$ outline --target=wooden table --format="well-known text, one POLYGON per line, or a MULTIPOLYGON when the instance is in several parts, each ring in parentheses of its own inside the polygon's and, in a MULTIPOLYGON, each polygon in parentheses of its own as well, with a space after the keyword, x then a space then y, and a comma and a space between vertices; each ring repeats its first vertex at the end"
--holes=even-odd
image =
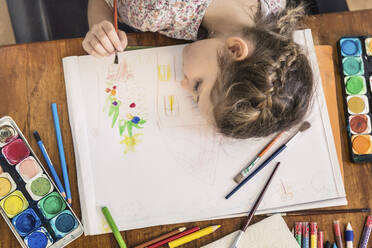
MULTIPOLYGON (((8 115, 14 118, 39 157, 43 158, 32 135, 33 130, 38 130, 42 137, 52 160, 56 162, 59 161, 50 103, 56 102, 59 108, 61 127, 63 134, 66 155, 72 192, 73 208, 77 215, 81 217, 73 146, 68 117, 64 80, 61 59, 67 56, 84 54, 81 44, 82 39, 73 39, 47 42, 0 47, 0 116, 8 115)), ((368 21, 372 21, 372 9, 367 11, 351 12, 311 16, 306 18, 306 24, 312 29, 315 45, 332 45, 334 49, 334 58, 337 58, 335 49, 337 40, 344 35, 359 35, 372 34, 372 26, 368 21)), ((372 208, 372 164, 353 164, 349 162, 342 103, 342 96, 338 100, 340 116, 345 184, 349 204, 346 208, 368 207, 372 208)), ((295 221, 318 221, 320 229, 324 230, 326 239, 333 240, 333 236, 331 224, 334 219, 338 219, 344 224, 349 221, 353 224, 356 242, 359 240, 366 214, 339 214, 341 215, 318 216, 286 217, 287 225, 292 226, 295 221)), ((197 225, 204 227, 213 224, 222 224, 222 228, 213 234, 183 246, 184 248, 199 247, 240 228, 243 218, 228 219, 188 223, 183 225, 190 227, 197 225)), ((136 245, 182 225, 182 224, 139 229, 122 233, 129 247, 136 245)), ((118 247, 112 234, 82 237, 72 243, 69 247, 118 247)), ((182 43, 157 34, 129 34, 129 45, 166 45, 182 43)), ((0 248, 17 247, 18 242, 1 217, 0 224, 0 248)), ((263 218, 259 216, 255 216, 254 222, 263 218)), ((56 163, 57 171, 61 171, 58 163, 56 163)), ((337 88, 339 96, 341 95, 341 89, 337 88)), ((340 75, 336 75, 336 83, 340 75)))

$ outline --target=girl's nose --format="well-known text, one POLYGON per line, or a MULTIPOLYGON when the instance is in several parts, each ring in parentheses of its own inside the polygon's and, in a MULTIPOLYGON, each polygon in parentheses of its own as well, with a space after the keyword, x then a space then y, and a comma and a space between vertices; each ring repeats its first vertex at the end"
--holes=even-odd
POLYGON ((183 78, 181 81, 181 86, 182 88, 190 93, 192 93, 188 82, 186 78, 183 78))

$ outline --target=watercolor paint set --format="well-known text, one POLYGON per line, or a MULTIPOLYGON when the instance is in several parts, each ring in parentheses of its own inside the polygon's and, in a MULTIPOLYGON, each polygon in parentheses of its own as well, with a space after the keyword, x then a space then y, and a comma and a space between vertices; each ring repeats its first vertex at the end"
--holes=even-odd
POLYGON ((63 247, 77 238, 83 233, 83 227, 79 220, 67 202, 61 195, 53 181, 46 171, 16 124, 10 117, 2 117, 0 123, 0 212, 7 223, 20 243, 22 247, 26 248, 63 247))
POLYGON ((372 108, 372 36, 355 36, 351 37, 343 37, 339 40, 337 45, 340 64, 341 83, 343 91, 346 123, 351 161, 356 162, 365 162, 372 161, 372 130, 371 126, 372 108))

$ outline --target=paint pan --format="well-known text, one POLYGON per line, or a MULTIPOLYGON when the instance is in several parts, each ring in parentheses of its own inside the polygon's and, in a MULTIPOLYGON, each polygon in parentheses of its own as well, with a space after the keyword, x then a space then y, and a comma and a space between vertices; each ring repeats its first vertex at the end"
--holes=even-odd
POLYGON ((353 135, 352 138, 352 145, 353 151, 354 153, 359 155, 368 154, 372 154, 372 140, 370 135, 353 135))
POLYGON ((367 38, 365 41, 366 53, 368 56, 372 56, 372 38, 367 38))
POLYGON ((0 149, 0 161, 0 211, 5 221, 19 242, 21 248, 42 248, 50 246, 50 248, 64 247, 77 238, 83 233, 83 227, 66 200, 61 196, 52 180, 49 176, 15 122, 9 117, 2 117, 0 120, 0 135, 4 144, 0 149), (60 216, 64 210, 71 216, 64 215, 56 222, 56 216, 60 216), (73 222, 72 230, 67 233, 64 232, 70 229, 73 222), (52 227, 51 219, 55 219, 52 227), (72 222, 70 216, 74 218, 72 222))
POLYGON ((30 151, 23 141, 20 139, 16 139, 4 147, 3 146, 2 153, 3 155, 9 164, 14 165, 20 162, 24 159, 29 156, 30 152, 30 151))
POLYGON ((34 178, 41 175, 43 172, 36 160, 32 157, 30 156, 25 159, 17 165, 16 164, 16 169, 19 174, 26 183, 33 178, 34 178))
POLYGON ((16 189, 16 184, 9 173, 3 172, 4 173, 0 174, 0 200, 5 197, 16 189))
POLYGON ((50 221, 51 225, 52 228, 55 234, 58 238, 62 238, 76 228, 78 224, 75 218, 69 210, 64 210, 64 211, 50 221))
POLYGON ((14 140, 18 137, 18 135, 15 129, 10 125, 2 125, 4 126, 0 126, 0 147, 2 147, 10 142, 14 140))
POLYGON ((362 52, 361 43, 359 39, 357 38, 342 38, 340 41, 340 45, 342 56, 361 56, 362 52))
POLYGON ((41 226, 41 221, 34 210, 31 208, 29 208, 24 211, 16 216, 12 219, 12 223, 16 229, 19 234, 23 237, 27 235, 37 228, 41 226))
POLYGON ((12 193, 2 200, 0 201, 0 205, 1 207, 9 218, 12 218, 21 212, 28 208, 29 204, 27 200, 21 191, 17 190, 12 193))
POLYGON ((41 175, 32 179, 26 183, 26 189, 30 195, 33 200, 37 201, 44 197, 46 195, 52 192, 54 188, 52 184, 45 174, 41 175))
POLYGON ((371 133, 371 121, 369 116, 367 115, 351 115, 353 116, 349 116, 350 130, 352 134, 364 134, 371 133))
POLYGON ((61 212, 66 208, 66 204, 64 200, 59 193, 55 192, 53 192, 48 195, 39 201, 37 205, 46 219, 50 219, 54 217, 61 212))
POLYGON ((369 105, 367 97, 364 95, 357 95, 355 96, 348 96, 347 99, 348 112, 353 115, 356 114, 365 114, 369 112, 369 105))
POLYGON ((348 76, 343 80, 345 81, 346 93, 349 95, 353 95, 366 94, 367 91, 366 86, 365 78, 361 76, 348 76))
POLYGON ((40 227, 36 230, 27 236, 25 237, 24 241, 29 248, 43 248, 51 246, 53 244, 53 240, 51 236, 44 226, 40 227))
POLYGON ((345 57, 342 61, 343 67, 343 71, 344 75, 348 76, 355 75, 363 75, 364 73, 364 65, 362 59, 359 57, 345 57))

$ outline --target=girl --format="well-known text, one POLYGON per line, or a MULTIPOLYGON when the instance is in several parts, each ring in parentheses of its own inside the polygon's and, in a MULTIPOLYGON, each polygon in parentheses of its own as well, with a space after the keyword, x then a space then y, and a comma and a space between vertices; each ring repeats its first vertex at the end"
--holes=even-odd
MULTIPOLYGON (((210 37, 190 44, 184 48, 184 78, 181 83, 184 89, 191 93, 205 117, 224 135, 236 138, 263 137, 279 131, 285 130, 299 123, 303 118, 309 105, 313 87, 312 72, 308 61, 301 49, 292 39, 293 32, 297 27, 298 21, 304 14, 302 7, 281 9, 284 3, 279 0, 192 0, 188 1, 164 0, 132 1, 118 0, 118 14, 125 23, 143 31, 156 31, 174 38, 195 40, 210 37)), ((98 57, 112 54, 116 49, 122 52, 128 43, 124 31, 115 32, 112 23, 112 11, 103 0, 91 0, 88 9, 88 15, 91 27, 83 42, 84 49, 89 53, 98 57)))

